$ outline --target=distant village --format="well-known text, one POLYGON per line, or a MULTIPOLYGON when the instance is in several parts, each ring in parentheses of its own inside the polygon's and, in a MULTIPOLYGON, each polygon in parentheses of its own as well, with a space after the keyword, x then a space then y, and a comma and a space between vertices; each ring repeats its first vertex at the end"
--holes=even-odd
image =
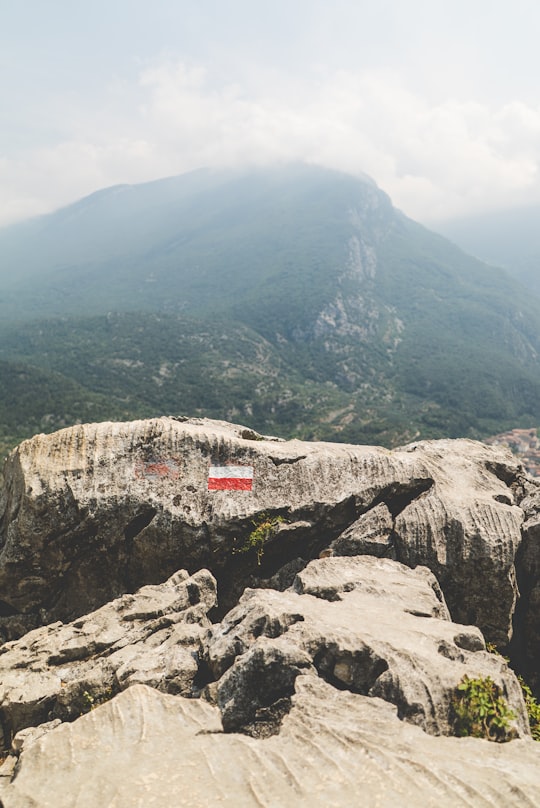
POLYGON ((536 477, 540 477, 540 439, 536 428, 528 429, 513 429, 507 432, 496 435, 485 440, 487 444, 507 446, 512 452, 518 456, 529 474, 536 477))

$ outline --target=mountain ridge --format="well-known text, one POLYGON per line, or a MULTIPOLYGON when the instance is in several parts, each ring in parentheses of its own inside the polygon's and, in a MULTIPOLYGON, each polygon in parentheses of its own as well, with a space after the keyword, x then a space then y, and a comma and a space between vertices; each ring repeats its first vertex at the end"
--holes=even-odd
POLYGON ((252 171, 201 171, 136 186, 117 186, 100 192, 39 220, 39 234, 21 236, 25 229, 0 231, 0 280, 7 291, 0 303, 0 358, 67 375, 92 393, 107 394, 106 381, 117 386, 110 406, 127 401, 128 416, 171 413, 171 403, 182 401, 182 391, 198 383, 209 401, 196 414, 228 418, 241 417, 262 431, 393 445, 419 437, 461 436, 480 437, 540 421, 540 318, 534 300, 504 272, 484 264, 394 209, 388 196, 371 181, 311 166, 296 165, 252 171), (259 368, 246 356, 248 372, 232 392, 227 352, 235 344, 237 374, 243 375, 240 345, 249 331, 247 343, 262 350, 259 368), (164 362, 174 367, 175 395, 153 396, 152 379, 164 362), (138 380, 127 372, 112 379, 103 364, 113 359, 145 366, 138 380), (271 380, 267 395, 259 396, 261 374, 271 380), (173 346, 181 344, 191 357, 186 366, 178 351, 173 346), (209 402, 221 398, 230 403, 214 406, 209 402), (191 382, 184 371, 191 361, 191 382))

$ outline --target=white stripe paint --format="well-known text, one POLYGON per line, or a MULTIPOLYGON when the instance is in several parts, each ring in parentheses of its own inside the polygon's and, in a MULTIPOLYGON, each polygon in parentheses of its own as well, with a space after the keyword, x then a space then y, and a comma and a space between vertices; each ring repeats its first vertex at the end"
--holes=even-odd
POLYGON ((249 466, 220 465, 218 466, 210 466, 208 478, 233 478, 254 479, 254 471, 253 467, 249 466))

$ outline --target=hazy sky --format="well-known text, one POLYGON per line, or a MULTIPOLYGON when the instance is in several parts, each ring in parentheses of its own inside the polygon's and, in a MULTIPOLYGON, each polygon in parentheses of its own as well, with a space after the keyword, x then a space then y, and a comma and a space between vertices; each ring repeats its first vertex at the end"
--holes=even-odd
POLYGON ((534 0, 263 0, 0 0, 0 225, 47 211, 108 185, 149 180, 209 165, 301 159, 344 170, 369 174, 409 216, 425 222, 459 214, 540 201, 540 2, 534 0))

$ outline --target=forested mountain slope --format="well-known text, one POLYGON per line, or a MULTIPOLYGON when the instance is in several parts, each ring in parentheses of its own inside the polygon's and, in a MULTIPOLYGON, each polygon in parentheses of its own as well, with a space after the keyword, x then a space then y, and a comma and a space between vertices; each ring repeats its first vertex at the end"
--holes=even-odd
MULTIPOLYGON (((51 215, 0 231, 0 360, 58 374, 78 385, 81 421, 90 402, 100 417, 118 417, 170 413, 202 414, 240 420, 258 429, 280 434, 393 444, 421 436, 480 436, 540 421, 540 318, 537 304, 506 273, 483 264, 401 214, 372 181, 311 166, 296 165, 240 171, 202 171, 137 186, 121 186, 99 192, 51 215)), ((28 430, 51 428, 50 411, 28 420, 28 430)), ((67 404, 56 409, 55 421, 72 419, 72 406, 67 404)), ((0 425, 5 437, 13 433, 8 419, 0 425)))

